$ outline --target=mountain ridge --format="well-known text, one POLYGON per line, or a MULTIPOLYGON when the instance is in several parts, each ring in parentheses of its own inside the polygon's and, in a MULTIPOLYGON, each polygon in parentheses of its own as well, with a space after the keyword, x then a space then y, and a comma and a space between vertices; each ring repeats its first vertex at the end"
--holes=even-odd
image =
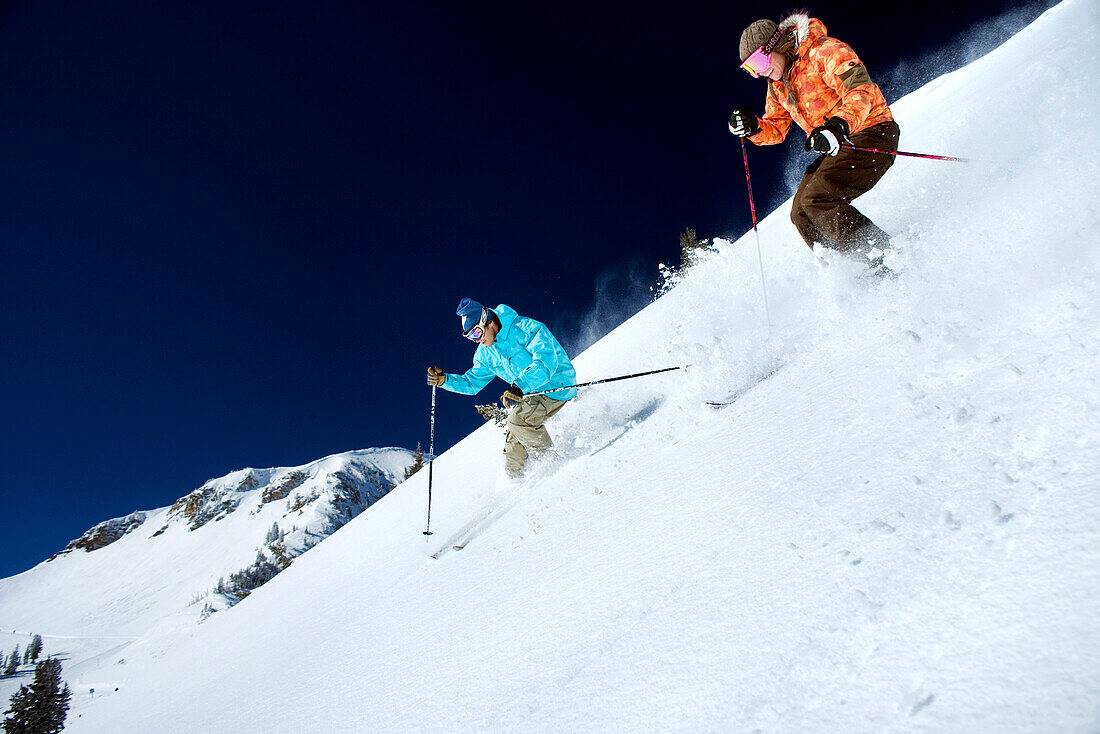
POLYGON ((238 598, 219 598, 215 590, 220 581, 253 565, 258 553, 271 552, 268 537, 274 529, 284 565, 301 556, 388 493, 402 478, 414 455, 410 450, 383 447, 334 454, 300 466, 237 470, 210 480, 166 507, 133 512, 95 525, 56 554, 26 572, 0 580, 0 616, 9 628, 36 629, 64 636, 141 635, 165 616, 187 612, 197 616, 196 602, 207 601, 206 613, 231 606, 238 598), (49 603, 52 598, 68 596, 67 586, 91 584, 99 590, 83 596, 85 610, 49 603))

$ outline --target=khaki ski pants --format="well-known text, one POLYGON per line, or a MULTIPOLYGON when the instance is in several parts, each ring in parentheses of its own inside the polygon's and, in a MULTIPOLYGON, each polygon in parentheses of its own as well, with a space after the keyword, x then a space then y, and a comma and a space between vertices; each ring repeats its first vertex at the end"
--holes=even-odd
POLYGON ((559 411, 568 402, 550 398, 544 395, 526 397, 508 410, 504 448, 506 472, 512 477, 517 477, 523 474, 529 453, 535 455, 552 445, 551 437, 543 425, 547 419, 559 411))

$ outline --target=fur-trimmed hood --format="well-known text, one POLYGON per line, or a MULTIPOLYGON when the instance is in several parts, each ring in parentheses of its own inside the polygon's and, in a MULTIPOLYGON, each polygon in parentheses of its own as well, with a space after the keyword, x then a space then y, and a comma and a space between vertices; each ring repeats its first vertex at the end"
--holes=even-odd
POLYGON ((795 43, 795 52, 802 56, 801 50, 804 44, 813 42, 818 39, 827 35, 827 29, 819 19, 810 17, 807 13, 799 12, 790 15, 779 24, 779 28, 783 30, 792 29, 795 43))

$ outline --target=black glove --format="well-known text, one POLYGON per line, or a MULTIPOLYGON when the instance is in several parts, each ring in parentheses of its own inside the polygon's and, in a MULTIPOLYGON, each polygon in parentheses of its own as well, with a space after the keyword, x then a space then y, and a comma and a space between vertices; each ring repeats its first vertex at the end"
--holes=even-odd
POLYGON ((812 150, 834 156, 840 151, 842 142, 848 142, 850 131, 848 123, 841 117, 831 117, 821 126, 815 128, 806 140, 805 147, 806 152, 812 150))
POLYGON ((436 366, 428 367, 427 376, 427 384, 430 386, 441 386, 444 384, 446 377, 444 371, 440 368, 436 366))
POLYGON ((760 132, 761 128, 757 117, 749 105, 745 105, 737 107, 733 110, 729 118, 728 125, 731 133, 740 137, 748 136, 752 136, 760 132))
POLYGON ((518 403, 523 399, 524 392, 513 383, 503 394, 501 398, 501 402, 505 409, 509 409, 511 407, 508 402, 518 403))

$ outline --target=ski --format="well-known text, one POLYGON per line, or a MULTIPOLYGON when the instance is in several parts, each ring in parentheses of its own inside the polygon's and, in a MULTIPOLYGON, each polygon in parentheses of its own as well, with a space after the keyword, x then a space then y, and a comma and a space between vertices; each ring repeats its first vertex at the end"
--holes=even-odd
POLYGON ((704 405, 713 408, 721 408, 729 406, 735 403, 750 390, 771 377, 777 373, 783 364, 779 363, 768 372, 741 388, 731 393, 721 400, 710 400, 704 401, 704 405))
POLYGON ((639 412, 627 420, 622 430, 596 448, 575 456, 559 456, 557 461, 540 464, 538 468, 513 487, 511 493, 495 504, 490 504, 448 538, 437 551, 431 554, 431 558, 438 559, 454 551, 462 550, 487 529, 498 519, 513 509, 526 495, 532 486, 549 478, 569 463, 598 453, 606 449, 618 440, 660 405, 660 400, 655 403, 651 401, 642 407, 639 412))
POLYGON ((745 394, 751 386, 750 386, 730 394, 729 396, 722 400, 706 401, 704 404, 710 407, 719 408, 728 406, 733 404, 745 394))
POLYGON ((737 400, 736 396, 735 398, 723 401, 705 401, 705 405, 709 407, 717 408, 726 407, 733 404, 737 400))
POLYGON ((525 494, 524 490, 529 486, 529 482, 517 488, 511 495, 496 504, 489 506, 479 513, 449 538, 440 549, 431 555, 432 559, 437 559, 452 551, 464 549, 471 541, 477 537, 494 522, 513 508, 525 494))
POLYGON ((494 508, 490 506, 475 516, 455 533, 435 552, 430 556, 435 560, 452 550, 459 550, 463 548, 468 540, 466 536, 476 527, 488 519, 493 512, 494 508))

